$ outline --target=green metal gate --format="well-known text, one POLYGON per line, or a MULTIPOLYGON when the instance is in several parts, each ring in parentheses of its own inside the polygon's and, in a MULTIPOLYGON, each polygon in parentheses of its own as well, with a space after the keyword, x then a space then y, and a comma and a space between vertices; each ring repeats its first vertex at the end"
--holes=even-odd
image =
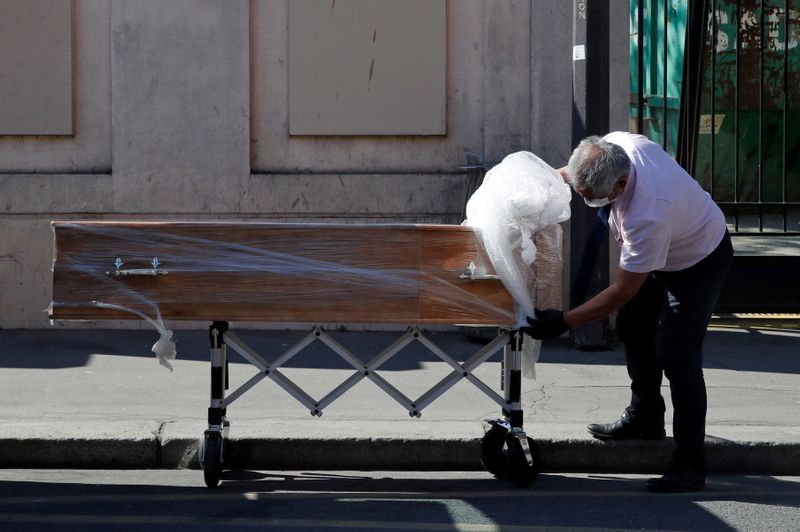
POLYGON ((634 128, 660 143, 691 172, 724 210, 732 233, 742 235, 800 235, 800 0, 631 0, 631 112, 634 128), (701 55, 698 69, 686 68, 694 53, 701 55), (700 30, 687 32, 687 25, 700 30), (693 14, 701 20, 690 21, 693 14))

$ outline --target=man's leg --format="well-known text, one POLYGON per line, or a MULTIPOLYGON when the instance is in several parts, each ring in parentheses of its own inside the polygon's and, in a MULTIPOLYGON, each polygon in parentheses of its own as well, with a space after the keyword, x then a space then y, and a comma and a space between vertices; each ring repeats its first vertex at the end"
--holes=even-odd
POLYGON ((635 296, 617 312, 617 333, 625 347, 626 363, 631 383, 631 401, 620 420, 607 424, 593 424, 588 427, 589 432, 601 439, 619 439, 638 438, 659 439, 664 438, 664 402, 660 392, 662 380, 662 372, 657 361, 657 338, 658 322, 665 300, 665 287, 650 275, 635 296))
POLYGON ((670 479, 676 482, 656 482, 656 486, 692 489, 700 489, 705 477, 704 446, 707 399, 702 367, 702 346, 713 309, 723 285, 732 259, 732 250, 728 235, 712 254, 698 264, 680 272, 657 273, 656 277, 664 282, 668 292, 668 305, 663 312, 658 338, 658 359, 670 384, 674 412, 673 431, 676 447, 670 479))
POLYGON ((635 296, 619 310, 617 317, 617 334, 625 349, 626 363, 631 383, 631 407, 637 411, 658 413, 663 415, 665 408, 661 392, 662 370, 657 361, 657 339, 660 316, 665 304, 665 287, 652 276, 649 276, 635 296))
POLYGON ((704 470, 704 446, 705 420, 707 404, 706 391, 702 367, 702 346, 708 321, 703 308, 704 304, 692 297, 686 297, 686 290, 681 290, 684 294, 668 293, 669 307, 665 311, 659 338, 659 359, 669 382, 673 408, 673 434, 676 444, 675 461, 685 464, 700 470, 704 470))

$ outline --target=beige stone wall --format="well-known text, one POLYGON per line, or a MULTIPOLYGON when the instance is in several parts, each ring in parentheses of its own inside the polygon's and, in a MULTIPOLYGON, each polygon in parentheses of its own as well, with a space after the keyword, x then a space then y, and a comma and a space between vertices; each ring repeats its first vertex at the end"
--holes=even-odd
POLYGON ((48 223, 55 219, 129 219, 426 222, 460 223, 468 177, 464 149, 472 150, 491 162, 520 149, 532 150, 554 165, 563 163, 570 151, 571 4, 557 0, 446 0, 445 87, 446 130, 444 135, 289 135, 289 0, 72 0, 73 135, 52 136, 0 136, 0 328, 49 327, 44 311, 49 303, 52 238, 48 223))

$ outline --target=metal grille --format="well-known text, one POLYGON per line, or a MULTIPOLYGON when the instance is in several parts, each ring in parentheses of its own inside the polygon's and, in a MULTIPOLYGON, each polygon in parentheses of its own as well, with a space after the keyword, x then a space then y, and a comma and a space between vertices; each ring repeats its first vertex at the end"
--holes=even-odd
POLYGON ((732 232, 743 235, 800 235, 800 0, 706 0, 697 4, 683 0, 631 0, 632 113, 634 128, 660 143, 689 170, 722 208, 732 232), (695 54, 701 57, 696 69, 686 66, 695 54), (691 21, 698 13, 703 22, 691 21))

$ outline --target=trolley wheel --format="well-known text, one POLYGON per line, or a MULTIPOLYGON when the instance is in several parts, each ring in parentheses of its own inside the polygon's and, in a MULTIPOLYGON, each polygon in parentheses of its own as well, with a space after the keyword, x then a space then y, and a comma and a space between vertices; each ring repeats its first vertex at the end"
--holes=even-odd
POLYGON ((505 447, 507 430, 503 427, 498 425, 493 425, 485 434, 481 440, 480 451, 481 462, 486 470, 496 477, 500 478, 504 477, 506 465, 505 447))
POLYGON ((204 434, 204 440, 203 459, 201 463, 203 470, 205 483, 208 488, 215 488, 219 483, 222 470, 222 436, 220 432, 216 431, 206 431, 204 434))
POLYGON ((509 432, 506 437, 507 453, 506 451, 505 472, 507 477, 514 486, 519 487, 528 487, 535 481, 538 476, 540 468, 540 457, 538 448, 532 439, 528 437, 527 442, 531 453, 532 463, 530 466, 520 443, 516 436, 509 432))

